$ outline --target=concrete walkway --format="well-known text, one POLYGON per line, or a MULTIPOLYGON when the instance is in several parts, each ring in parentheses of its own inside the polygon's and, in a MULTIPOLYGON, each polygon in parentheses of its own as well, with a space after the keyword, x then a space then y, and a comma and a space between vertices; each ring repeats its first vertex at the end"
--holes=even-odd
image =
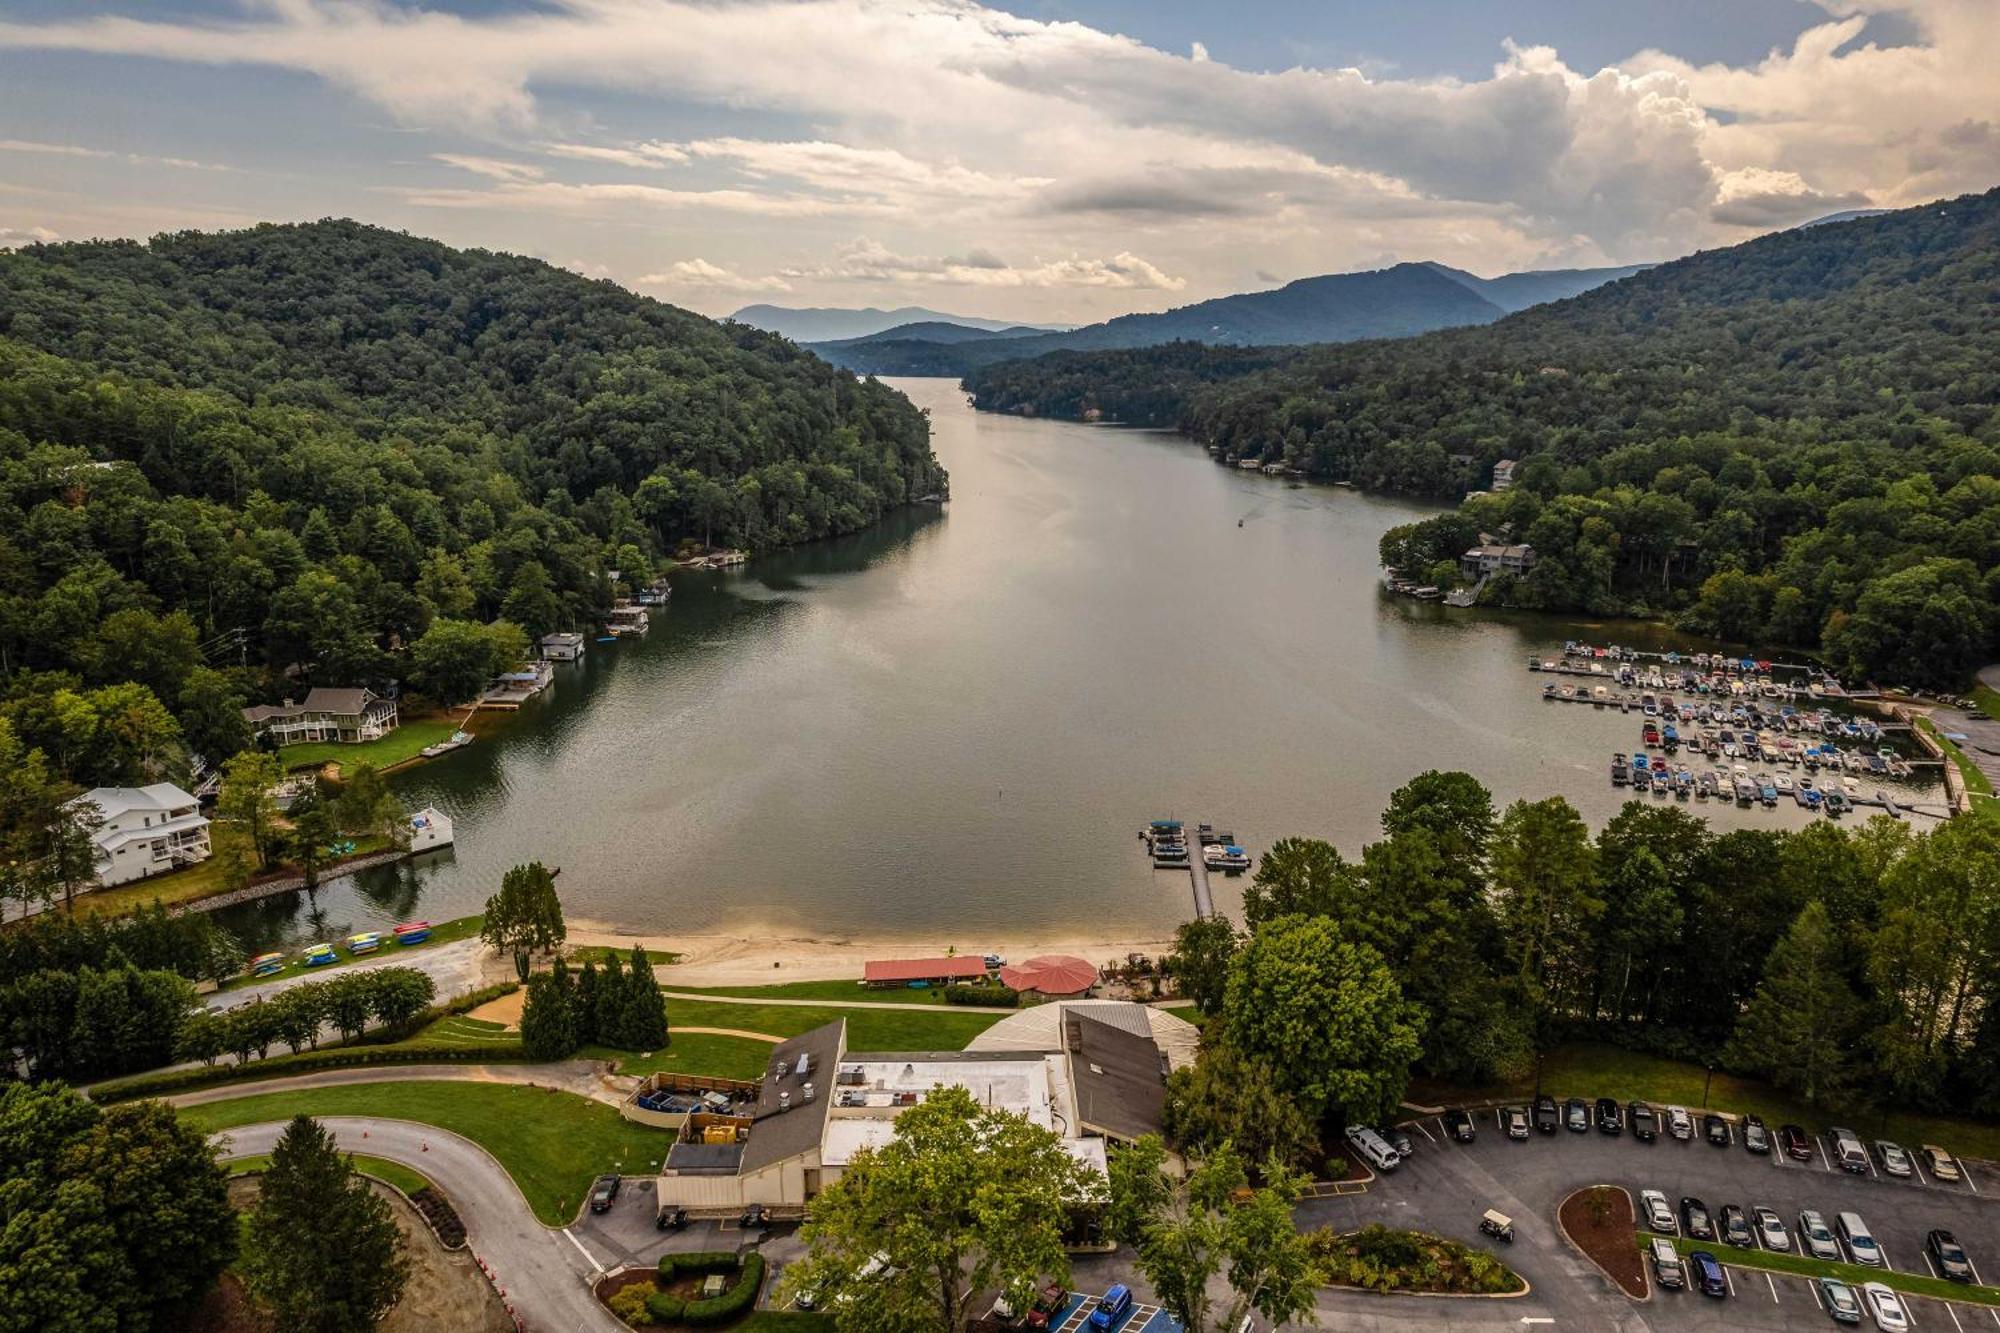
MULTIPOLYGON (((422 1172, 445 1191, 465 1225, 471 1251, 492 1269, 497 1284, 529 1330, 619 1330, 624 1327, 597 1302, 591 1287, 597 1265, 566 1228, 554 1229, 539 1224, 515 1183, 498 1161, 475 1143, 440 1129, 400 1120, 365 1117, 330 1117, 319 1120, 342 1149, 402 1163, 422 1172)), ((269 1154, 285 1126, 281 1122, 240 1127, 214 1136, 227 1158, 269 1154)))
POLYGON ((787 1039, 777 1035, 735 1028, 695 1026, 682 1025, 671 1028, 674 1034, 701 1034, 725 1036, 774 1043, 779 1043, 787 1039))
POLYGON ((333 1070, 265 1080, 249 1080, 201 1089, 163 1098, 169 1105, 184 1106, 238 1099, 249 1096, 335 1086, 412 1081, 460 1081, 514 1084, 554 1088, 618 1107, 638 1082, 636 1077, 604 1074, 595 1061, 565 1061, 541 1064, 509 1063, 376 1066, 333 1070))

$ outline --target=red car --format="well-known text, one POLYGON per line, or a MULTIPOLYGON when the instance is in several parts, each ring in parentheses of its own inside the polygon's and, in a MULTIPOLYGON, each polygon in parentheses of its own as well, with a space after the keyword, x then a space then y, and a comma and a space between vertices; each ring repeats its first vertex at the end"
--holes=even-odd
POLYGON ((1067 1303, 1069 1294, 1061 1284, 1052 1282, 1039 1292, 1024 1322, 1029 1328, 1047 1328, 1050 1323, 1064 1308, 1067 1303))
POLYGON ((1786 1124, 1781 1127, 1778 1135, 1783 1151, 1787 1157, 1801 1161, 1809 1161, 1815 1156, 1811 1138, 1801 1126, 1794 1124, 1786 1124))

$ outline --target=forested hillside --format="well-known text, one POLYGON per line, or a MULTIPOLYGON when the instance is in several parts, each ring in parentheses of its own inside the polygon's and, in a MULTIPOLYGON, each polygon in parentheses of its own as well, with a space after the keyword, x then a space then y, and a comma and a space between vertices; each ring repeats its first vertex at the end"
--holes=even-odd
POLYGON ((1482 593, 1489 603, 1605 614, 1680 610, 1691 628, 1749 642, 1821 648, 1846 671, 1904 681, 1956 683, 1991 655, 2000 614, 2000 192, 1782 234, 1660 266, 1568 301, 1527 310, 1492 325, 1403 340, 1298 349, 1246 368, 1225 355, 1166 348, 998 364, 966 377, 980 407, 1173 423, 1228 457, 1257 457, 1367 487, 1454 499, 1484 486, 1499 458, 1523 460, 1509 492, 1469 498, 1452 514, 1388 534, 1385 563, 1436 572, 1485 531, 1533 544, 1542 560, 1527 578, 1496 578, 1482 593))
MULTIPOLYGON (((529 259, 462 250, 345 221, 0 252, 0 769, 22 770, 35 750, 56 785, 136 782, 177 775, 191 750, 218 762, 248 742, 237 709, 320 685, 405 685, 447 703, 458 683, 522 651, 525 636, 591 623, 615 595, 607 570, 637 582, 685 540, 770 547, 853 530, 944 484, 922 414, 898 393, 836 370, 774 335, 723 325, 529 259)), ((24 796, 0 790, 0 832, 21 824, 24 796)))

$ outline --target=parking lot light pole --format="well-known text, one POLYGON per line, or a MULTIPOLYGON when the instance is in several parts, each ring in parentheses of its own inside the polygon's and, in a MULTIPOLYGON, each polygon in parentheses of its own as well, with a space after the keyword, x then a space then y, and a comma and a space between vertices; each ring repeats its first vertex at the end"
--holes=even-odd
POLYGON ((1704 1091, 1701 1104, 1704 1110, 1707 1107, 1714 1066, 1711 1062, 1705 1065, 1704 1091))

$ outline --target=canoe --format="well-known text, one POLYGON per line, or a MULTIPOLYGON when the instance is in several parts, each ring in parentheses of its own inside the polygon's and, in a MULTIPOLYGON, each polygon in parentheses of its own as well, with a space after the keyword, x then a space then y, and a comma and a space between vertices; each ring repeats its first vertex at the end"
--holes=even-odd
POLYGON ((284 955, 278 951, 259 955, 249 961, 249 970, 253 976, 267 976, 275 974, 282 969, 285 959, 284 955))
POLYGON ((399 924, 394 928, 394 935, 399 945, 412 945, 426 941, 430 936, 432 927, 429 921, 399 924))
POLYGON ((381 945, 382 937, 379 932, 362 932, 349 937, 346 942, 350 953, 358 955, 374 951, 381 945))
POLYGON ((320 943, 308 947, 301 956, 306 966, 311 967, 326 965, 338 962, 338 957, 332 944, 320 943))

